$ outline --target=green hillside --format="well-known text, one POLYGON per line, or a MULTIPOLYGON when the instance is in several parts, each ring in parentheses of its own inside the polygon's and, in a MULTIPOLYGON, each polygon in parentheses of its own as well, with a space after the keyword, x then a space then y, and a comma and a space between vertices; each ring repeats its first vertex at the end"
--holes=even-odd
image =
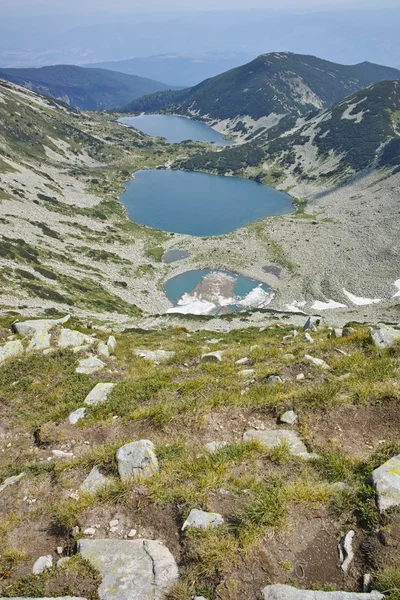
POLYGON ((103 69, 88 69, 70 65, 57 65, 40 68, 14 69, 0 69, 0 78, 7 80, 42 94, 62 100, 73 107, 85 110, 93 110, 114 109, 123 105, 133 98, 138 98, 144 95, 163 90, 167 90, 169 86, 163 83, 141 77, 103 69))

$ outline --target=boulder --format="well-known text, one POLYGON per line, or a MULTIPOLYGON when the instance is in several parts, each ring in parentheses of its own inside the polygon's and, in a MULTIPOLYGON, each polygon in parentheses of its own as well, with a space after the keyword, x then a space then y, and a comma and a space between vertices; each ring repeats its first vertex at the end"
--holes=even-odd
POLYGON ((207 353, 201 356, 201 360, 204 362, 221 362, 222 360, 222 351, 217 351, 213 352, 207 353))
POLYGON ((84 418, 86 413, 86 408, 82 407, 84 408, 79 408, 72 412, 70 414, 68 418, 71 425, 75 425, 78 421, 84 418))
POLYGON ((377 504, 380 512, 384 512, 388 509, 400 505, 400 455, 399 455, 390 459, 382 465, 373 471, 369 477, 369 481, 375 488, 377 492, 377 504))
POLYGON ((289 585, 279 584, 266 586, 263 591, 263 600, 383 600, 384 595, 376 591, 369 593, 361 593, 336 591, 330 592, 311 590, 298 589, 289 585))
POLYGON ((220 514, 216 513, 207 512, 200 510, 196 509, 192 509, 190 512, 188 517, 183 524, 182 529, 183 532, 187 527, 191 527, 203 529, 212 528, 218 527, 224 523, 224 519, 220 514))
POLYGON ((31 339, 29 345, 28 343, 27 352, 34 351, 46 350, 50 348, 51 344, 51 334, 46 331, 37 331, 31 339))
POLYGON ((86 374, 90 375, 103 369, 106 365, 97 357, 92 356, 88 358, 80 360, 77 368, 76 369, 76 373, 86 374))
POLYGON ((70 314, 61 319, 55 319, 29 320, 21 322, 15 322, 12 326, 13 331, 19 334, 30 337, 34 336, 38 332, 48 332, 50 331, 59 325, 66 323, 70 318, 70 314))
POLYGON ((277 429, 279 430, 249 430, 244 433, 243 438, 243 442, 252 441, 257 441, 268 448, 272 449, 284 444, 287 444, 290 454, 305 459, 314 458, 314 454, 309 453, 305 445, 296 432, 292 430, 277 429))
POLYGON ((332 368, 322 359, 316 358, 310 355, 306 354, 304 358, 305 358, 305 360, 322 369, 326 370, 330 370, 332 368))
POLYGON ((319 325, 321 321, 320 317, 313 316, 309 316, 303 328, 303 332, 309 331, 316 332, 319 325))
POLYGON ((178 568, 174 558, 168 549, 158 541, 142 539, 136 540, 96 539, 98 540, 82 539, 78 541, 78 550, 84 559, 88 560, 100 573, 102 577, 102 582, 98 591, 101 600, 163 600, 171 588, 178 580, 178 568))
POLYGON ((297 417, 296 413, 292 410, 289 410, 285 412, 280 416, 279 420, 281 423, 290 424, 290 425, 294 424, 298 417, 297 417))
POLYGON ((80 490, 86 493, 93 494, 97 493, 100 490, 105 488, 110 482, 108 478, 101 474, 97 466, 95 466, 80 486, 80 490))
POLYGON ((0 493, 6 489, 6 488, 16 484, 17 483, 25 476, 25 472, 23 472, 18 475, 13 476, 9 477, 3 481, 3 482, 0 486, 0 493))
POLYGON ((32 573, 36 575, 42 573, 45 569, 50 568, 53 566, 53 562, 52 557, 51 555, 46 555, 38 558, 34 564, 32 569, 32 573))
POLYGON ((118 469, 121 479, 126 479, 132 477, 141 480, 147 479, 153 476, 158 470, 158 461, 155 452, 155 445, 149 440, 142 440, 130 443, 125 445, 118 449, 116 456, 118 464, 118 469))
POLYGON ((115 337, 111 335, 108 339, 107 344, 110 354, 114 354, 117 344, 116 338, 115 337))
POLYGON ((108 345, 102 341, 99 341, 97 347, 97 352, 101 357, 105 358, 109 358, 110 356, 110 351, 108 345))
POLYGON ((20 340, 11 341, 7 342, 4 346, 0 347, 0 363, 1 363, 8 359, 17 357, 23 355, 24 351, 24 348, 20 340))
POLYGON ((217 452, 228 445, 228 443, 224 441, 214 441, 205 444, 205 447, 210 454, 213 454, 217 452))
POLYGON ((152 350, 136 350, 135 354, 140 357, 155 363, 165 362, 169 360, 175 356, 175 352, 162 350, 150 351, 152 350))
POLYGON ((94 338, 88 335, 82 333, 75 330, 71 330, 66 328, 62 328, 59 336, 57 342, 57 346, 63 349, 70 348, 74 348, 84 346, 89 346, 94 343, 94 338))
POLYGON ((400 330, 389 326, 385 326, 377 329, 371 330, 371 338, 375 346, 382 348, 386 348, 392 345, 396 341, 400 339, 400 330))
POLYGON ((114 387, 114 383, 98 383, 91 391, 87 396, 84 401, 85 404, 89 406, 95 406, 104 403, 108 400, 111 393, 114 387))

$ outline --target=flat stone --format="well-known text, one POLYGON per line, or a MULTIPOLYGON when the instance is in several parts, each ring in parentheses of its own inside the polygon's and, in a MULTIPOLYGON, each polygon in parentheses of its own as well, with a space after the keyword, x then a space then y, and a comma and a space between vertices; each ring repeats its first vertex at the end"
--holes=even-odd
POLYGON ((194 599, 192 600, 208 600, 203 596, 196 596, 192 598, 194 599))
POLYGON ((32 573, 36 575, 42 573, 45 569, 50 568, 53 566, 53 562, 52 557, 51 555, 46 555, 38 558, 34 564, 32 569, 32 573))
POLYGON ((155 363, 159 363, 164 362, 169 360, 175 356, 175 352, 171 351, 159 350, 154 351, 148 350, 136 350, 135 354, 140 357, 155 363))
POLYGON ((52 450, 52 455, 56 458, 73 458, 73 453, 69 452, 66 452, 62 450, 53 449, 55 450, 52 450))
POLYGON ((97 493, 99 490, 103 489, 110 484, 109 479, 102 474, 99 470, 97 466, 95 466, 80 486, 80 490, 86 493, 93 494, 97 493))
POLYGON ((37 331, 31 339, 26 351, 28 352, 32 351, 36 351, 45 350, 49 349, 51 345, 51 334, 46 331, 37 331))
POLYGON ((85 534, 83 535, 91 536, 95 535, 96 531, 97 530, 93 527, 88 527, 90 528, 86 528, 83 533, 85 534))
POLYGON ((111 337, 110 335, 107 342, 107 346, 109 350, 110 354, 114 354, 115 350, 117 346, 117 342, 115 337, 111 335, 111 337))
POLYGON ((82 333, 75 330, 71 330, 66 328, 62 328, 59 336, 57 342, 58 347, 63 349, 84 346, 89 346, 94 343, 94 338, 82 333))
POLYGON ((224 523, 224 519, 220 514, 216 513, 207 512, 200 510, 196 509, 192 509, 189 514, 182 527, 182 532, 188 527, 201 528, 199 529, 214 528, 219 526, 224 523))
POLYGON ((319 367, 325 370, 329 370, 332 368, 322 359, 316 358, 310 355, 306 354, 304 358, 307 361, 318 367, 319 367))
POLYGON ((201 360, 204 362, 221 362, 222 360, 222 351, 217 351, 213 352, 207 353, 201 356, 201 360))
POLYGON ((88 560, 100 573, 102 577, 102 582, 98 591, 101 600, 163 600, 179 578, 177 565, 170 551, 158 541, 144 539, 136 540, 92 540, 80 539, 78 543, 78 550, 84 559, 88 560))
POLYGON ((244 433, 243 438, 243 442, 252 441, 256 441, 271 449, 287 443, 291 455, 306 459, 313 458, 315 455, 308 452, 306 446, 295 431, 291 430, 277 429, 279 430, 249 430, 244 433))
POLYGON ((24 348, 22 343, 19 339, 14 341, 10 341, 3 345, 0 349, 0 363, 1 363, 8 359, 15 358, 24 354, 24 348))
POLYGON ((104 403, 108 400, 111 393, 114 387, 114 383, 98 383, 91 391, 87 396, 84 401, 85 405, 94 406, 104 403))
POLYGON ((279 419, 282 423, 290 424, 290 425, 294 423, 297 419, 298 418, 296 414, 293 410, 289 410, 282 414, 279 419))
POLYGON ((392 327, 387 326, 377 329, 371 330, 371 338, 375 346, 382 348, 386 348, 391 346, 394 342, 400 339, 400 330, 392 327))
POLYGON ((68 418, 69 422, 71 425, 75 425, 78 421, 84 418, 86 413, 86 408, 82 407, 75 410, 76 411, 71 412, 68 418))
POLYGON ((228 445, 228 443, 224 441, 214 441, 205 444, 205 447, 210 454, 214 454, 215 453, 228 445))
POLYGON ((243 357, 245 358, 240 359, 235 362, 236 365, 243 365, 248 363, 249 362, 249 358, 247 357, 243 357))
POLYGON ((301 381, 305 379, 305 377, 304 373, 300 373, 296 376, 296 380, 299 381, 301 381))
POLYGON ((13 476, 12 476, 4 480, 2 484, 0 486, 0 493, 4 491, 6 488, 16 484, 17 483, 25 476, 25 472, 23 472, 17 475, 13 476))
POLYGON ((137 530, 136 529, 132 529, 128 532, 127 537, 130 538, 134 538, 136 536, 137 532, 137 530))
POLYGON ((28 320, 21 322, 15 322, 12 326, 13 331, 22 335, 30 337, 34 336, 38 331, 45 332, 50 331, 59 325, 66 323, 70 319, 70 315, 63 317, 65 318, 53 320, 55 319, 28 320))
POLYGON ((116 456, 118 464, 118 469, 121 479, 127 479, 131 477, 142 480, 152 477, 158 470, 158 461, 155 452, 155 445, 149 440, 141 440, 139 441, 130 443, 125 445, 118 449, 116 456))
POLYGON ((388 509, 400 505, 400 455, 399 455, 390 459, 372 472, 369 478, 370 483, 374 486, 378 494, 377 501, 378 508, 380 512, 384 512, 388 509))
POLYGON ((110 351, 108 345, 101 341, 100 341, 97 346, 97 352, 101 357, 105 358, 109 358, 110 356, 110 351))
POLYGON ((338 591, 330 592, 311 590, 298 589, 289 585, 279 584, 266 586, 263 591, 263 600, 383 600, 384 595, 376 591, 369 593, 346 592, 338 591))
POLYGON ((75 372, 89 375, 99 371, 103 369, 106 365, 98 358, 93 356, 86 359, 80 360, 77 368, 75 372))
POLYGON ((119 520, 118 519, 114 519, 109 522, 109 526, 110 528, 117 527, 119 523, 119 520))

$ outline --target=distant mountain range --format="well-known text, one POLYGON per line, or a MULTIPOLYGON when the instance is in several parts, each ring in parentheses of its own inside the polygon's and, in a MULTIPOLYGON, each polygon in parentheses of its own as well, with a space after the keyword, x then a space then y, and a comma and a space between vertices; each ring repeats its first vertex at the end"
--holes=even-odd
POLYGON ((356 91, 379 81, 400 79, 400 70, 365 62, 355 65, 342 65, 323 60, 316 57, 285 52, 275 52, 261 55, 249 63, 207 80, 194 87, 176 91, 160 92, 134 100, 123 108, 123 112, 150 112, 161 111, 190 116, 204 121, 212 125, 222 124, 225 132, 236 131, 247 133, 260 128, 267 129, 275 125, 285 116, 289 114, 303 116, 310 112, 331 106, 336 102, 356 91))
POLYGON ((0 79, 4 79, 41 94, 61 100, 73 107, 85 110, 94 110, 115 109, 135 98, 158 91, 171 89, 172 86, 142 77, 101 69, 87 69, 70 65, 57 65, 47 67, 23 69, 0 69, 0 79))

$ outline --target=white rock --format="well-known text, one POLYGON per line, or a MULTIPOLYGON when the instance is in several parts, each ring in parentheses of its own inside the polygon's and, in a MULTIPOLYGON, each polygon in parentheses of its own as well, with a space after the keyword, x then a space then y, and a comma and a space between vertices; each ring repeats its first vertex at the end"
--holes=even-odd
POLYGON ((115 337, 111 335, 108 339, 107 344, 110 354, 114 354, 115 350, 117 346, 117 342, 115 337))
POLYGON ((45 350, 49 349, 51 345, 51 333, 44 331, 37 331, 31 339, 26 351, 28 352, 32 351, 36 351, 45 350))
POLYGON ((385 326, 378 329, 371 330, 371 337, 374 344, 378 347, 382 348, 386 348, 392 345, 396 341, 400 339, 400 330, 389 326, 385 326))
POLYGON ((338 549, 341 568, 346 575, 354 558, 354 553, 352 547, 355 534, 354 530, 350 530, 346 535, 342 537, 338 545, 338 549))
POLYGON ((0 486, 0 493, 6 489, 6 488, 16 484, 17 483, 25 476, 25 472, 23 472, 18 475, 9 477, 10 478, 5 479, 1 485, 0 486))
POLYGON ((118 450, 116 456, 118 464, 118 469, 121 479, 126 479, 133 477, 140 480, 144 480, 153 476, 158 470, 158 461, 155 452, 155 445, 149 440, 142 440, 130 443, 123 446, 118 450))
POLYGON ((86 359, 80 360, 77 368, 75 372, 89 375, 99 371, 103 369, 106 365, 101 360, 96 357, 92 356, 92 357, 86 359))
POLYGON ((85 534, 83 535, 91 536, 95 535, 96 531, 97 530, 93 527, 88 527, 90 528, 86 528, 83 533, 85 534))
POLYGON ((107 402, 112 391, 114 387, 114 383, 98 383, 91 391, 87 396, 84 401, 85 404, 89 406, 95 406, 107 402))
POLYGON ((271 449, 282 445, 287 444, 290 454, 305 459, 315 458, 314 454, 309 453, 305 445, 296 432, 292 430, 277 429, 279 430, 249 430, 244 433, 243 438, 243 442, 252 441, 257 441, 262 444, 271 449))
POLYGON ((240 359, 235 362, 236 365, 243 365, 248 363, 249 362, 249 358, 247 357, 243 357, 245 358, 240 359))
POLYGON ((50 555, 46 555, 38 558, 34 564, 32 569, 32 573, 36 575, 42 573, 45 569, 50 568, 53 566, 52 556, 50 555))
POLYGON ((62 546, 58 546, 56 549, 56 551, 58 555, 62 555, 64 550, 62 546))
POLYGON ((292 425, 297 419, 298 418, 296 414, 293 410, 289 410, 284 413, 280 416, 280 422, 292 425))
POLYGON ((58 347, 63 349, 84 346, 89 346, 94 343, 94 338, 82 333, 75 330, 71 330, 66 328, 62 328, 57 342, 58 347))
POLYGON ((99 341, 97 347, 97 353, 103 358, 109 358, 110 356, 110 351, 108 345, 101 341, 99 341))
POLYGON ((216 513, 207 512, 200 510, 196 509, 192 509, 182 527, 182 532, 188 527, 200 528, 202 529, 218 527, 224 523, 224 519, 220 514, 216 513))
POLYGON ((52 450, 52 455, 56 458, 73 458, 73 453, 55 449, 56 450, 52 450))
POLYGON ((110 484, 109 479, 102 474, 99 470, 97 466, 95 466, 80 486, 80 490, 86 493, 94 494, 103 489, 110 484))
POLYGON ((330 592, 311 590, 298 589, 288 585, 280 584, 266 586, 263 591, 263 600, 383 600, 384 595, 376 591, 369 593, 363 593, 336 591, 330 592))
POLYGON ((222 356, 223 352, 221 351, 217 351, 213 352, 207 353, 201 356, 201 360, 204 362, 221 362, 222 360, 222 356))
POLYGON ((29 320, 22 322, 16 322, 12 325, 12 329, 19 334, 31 337, 40 331, 42 332, 46 332, 50 331, 59 325, 66 323, 70 319, 70 315, 68 315, 61 319, 53 320, 49 319, 35 320, 29 320))
POLYGON ((140 357, 155 363, 159 363, 167 361, 175 356, 175 352, 169 351, 159 350, 153 351, 143 349, 145 350, 136 350, 135 354, 140 357))
POLYGON ((228 443, 224 441, 214 441, 205 444, 205 447, 210 454, 216 453, 216 452, 225 447, 229 444, 228 443))
POLYGON ((70 414, 68 418, 71 425, 75 425, 78 421, 84 418, 86 413, 86 408, 82 407, 84 408, 79 408, 72 412, 70 414))
POLYGON ((136 529, 132 529, 128 532, 127 537, 130 538, 134 538, 136 536, 137 532, 137 530, 136 529))
POLYGON ((304 336, 304 339, 311 343, 315 343, 313 342, 315 341, 308 332, 305 332, 303 338, 304 336))
POLYGON ((239 376, 243 378, 250 378, 255 374, 255 370, 253 369, 244 369, 240 371, 239 372, 239 376))
POLYGON ((304 332, 309 330, 310 331, 315 332, 317 331, 317 327, 320 323, 320 318, 315 316, 309 316, 303 328, 304 332))
POLYGON ((118 519, 114 519, 109 522, 109 526, 110 528, 117 527, 119 523, 119 520, 118 519))
POLYGON ((24 352, 24 348, 22 343, 20 340, 12 341, 7 342, 4 346, 0 347, 0 364, 6 360, 11 358, 15 358, 19 356, 22 356, 24 352))
POLYGON ((369 478, 370 482, 375 488, 378 494, 377 502, 380 512, 384 512, 388 509, 400 505, 400 454, 390 459, 372 472, 369 478))
POLYGON ((296 378, 297 381, 301 381, 305 379, 305 377, 304 373, 301 373, 297 375, 296 378))
POLYGON ((331 368, 324 360, 317 358, 314 357, 306 354, 304 358, 309 362, 325 370, 330 370, 331 368))

